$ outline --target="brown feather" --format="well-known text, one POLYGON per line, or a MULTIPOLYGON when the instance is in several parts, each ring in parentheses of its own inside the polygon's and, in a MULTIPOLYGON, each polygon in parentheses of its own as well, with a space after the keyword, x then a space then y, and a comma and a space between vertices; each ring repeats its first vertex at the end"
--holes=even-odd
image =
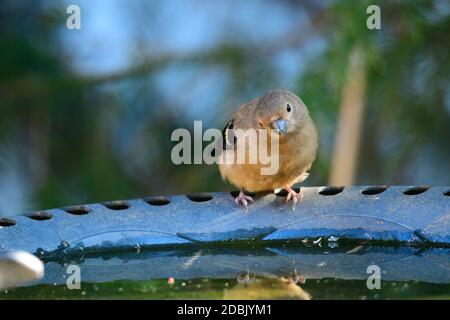
MULTIPOLYGON (((263 128, 268 128, 271 121, 281 117, 286 118, 288 122, 288 131, 279 138, 279 171, 273 175, 261 175, 261 168, 267 166, 260 163, 252 164, 247 163, 241 164, 219 164, 219 169, 223 178, 240 188, 255 192, 272 190, 288 186, 302 181, 308 176, 307 172, 311 167, 315 159, 318 143, 317 132, 314 124, 304 103, 294 94, 285 90, 275 90, 240 106, 235 112, 233 120, 233 129, 260 129, 260 122, 263 128), (292 107, 292 112, 288 113, 285 106, 289 103, 292 107)), ((224 153, 233 152, 235 150, 224 150, 224 153)))

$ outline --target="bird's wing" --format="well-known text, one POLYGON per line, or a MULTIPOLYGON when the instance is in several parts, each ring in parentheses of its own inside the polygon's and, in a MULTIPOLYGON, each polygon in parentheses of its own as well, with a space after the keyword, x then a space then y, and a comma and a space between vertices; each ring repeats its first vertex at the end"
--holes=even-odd
POLYGON ((235 142, 236 137, 234 136, 233 135, 234 141, 230 141, 231 138, 228 131, 234 129, 234 119, 232 119, 225 127, 222 131, 223 146, 223 150, 229 149, 234 147, 236 140, 235 142))
MULTIPOLYGON (((222 146, 218 145, 221 142, 217 141, 216 147, 212 150, 211 155, 212 157, 216 157, 216 150, 218 150, 218 152, 217 156, 218 156, 225 150, 233 148, 233 144, 230 140, 229 134, 229 130, 234 128, 234 119, 230 120, 227 125, 223 128, 222 133, 222 146)), ((233 138, 236 139, 236 137, 233 138)))
MULTIPOLYGON (((220 151, 221 152, 225 150, 236 149, 236 136, 230 133, 230 130, 239 129, 247 129, 253 127, 254 110, 256 106, 258 99, 254 99, 249 102, 242 105, 237 109, 232 120, 228 122, 222 131, 222 139, 223 145, 220 151)), ((211 156, 215 156, 215 151, 214 149, 211 156)))

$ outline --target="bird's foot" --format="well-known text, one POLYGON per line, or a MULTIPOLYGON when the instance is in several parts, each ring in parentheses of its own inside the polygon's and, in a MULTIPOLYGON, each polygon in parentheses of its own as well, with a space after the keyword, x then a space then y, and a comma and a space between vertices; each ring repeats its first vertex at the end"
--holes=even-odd
POLYGON ((303 193, 301 189, 300 190, 298 193, 290 187, 289 186, 285 186, 284 188, 288 193, 285 202, 286 203, 290 201, 292 198, 293 204, 293 210, 295 210, 297 202, 301 202, 303 199, 303 193))
POLYGON ((244 205, 244 209, 247 213, 248 209, 248 202, 253 203, 253 199, 252 197, 247 195, 241 190, 239 194, 235 199, 235 201, 238 206, 242 203, 243 207, 244 205))

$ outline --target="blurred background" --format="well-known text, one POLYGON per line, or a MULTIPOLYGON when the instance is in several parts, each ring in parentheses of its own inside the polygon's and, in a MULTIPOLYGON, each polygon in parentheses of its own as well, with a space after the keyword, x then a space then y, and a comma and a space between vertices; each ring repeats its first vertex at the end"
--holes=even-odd
POLYGON ((448 1, 299 1, 287 0, 211 1, 189 0, 147 1, 100 0, 40 1, 3 0, 0 9, 0 215, 9 215, 47 208, 116 199, 134 198, 148 195, 227 190, 233 189, 221 180, 216 166, 200 165, 173 165, 170 159, 172 130, 183 127, 192 130, 194 120, 202 120, 204 128, 223 128, 238 105, 271 89, 284 88, 296 92, 309 108, 320 133, 320 151, 306 185, 343 184, 408 184, 449 185, 450 167, 450 60, 450 5, 448 1), (81 7, 81 30, 66 29, 66 7, 75 3, 81 7), (366 7, 377 3, 381 9, 381 30, 368 30, 366 7))

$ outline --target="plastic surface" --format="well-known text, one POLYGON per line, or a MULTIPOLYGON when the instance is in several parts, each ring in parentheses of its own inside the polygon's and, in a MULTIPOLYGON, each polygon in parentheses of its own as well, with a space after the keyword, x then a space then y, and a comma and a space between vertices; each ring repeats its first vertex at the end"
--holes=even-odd
POLYGON ((422 246, 450 246, 450 187, 434 187, 430 188, 398 186, 387 187, 348 187, 344 188, 320 187, 302 188, 305 198, 293 211, 292 203, 284 204, 284 197, 272 193, 255 195, 255 203, 250 205, 247 213, 235 205, 232 194, 228 192, 191 195, 180 195, 123 201, 116 201, 104 204, 93 204, 68 208, 47 210, 43 212, 12 216, 7 219, 0 219, 0 251, 23 250, 42 256, 62 256, 66 254, 115 249, 127 249, 158 245, 172 246, 193 243, 227 242, 240 240, 260 242, 301 240, 307 238, 343 238, 385 241, 400 241, 422 246))
POLYGON ((311 247, 289 248, 272 247, 262 248, 235 248, 227 250, 217 249, 181 248, 170 250, 101 254, 68 260, 66 264, 54 260, 46 263, 46 276, 38 283, 57 284, 65 284, 67 280, 67 268, 71 263, 81 267, 83 282, 107 282, 117 280, 142 280, 175 278, 184 280, 200 278, 217 279, 235 279, 240 275, 248 272, 259 277, 277 278, 281 276, 286 277, 295 270, 307 279, 318 279, 329 278, 366 280, 370 274, 366 268, 374 264, 380 268, 383 281, 421 281, 429 283, 450 283, 449 249, 442 248, 423 250, 411 248, 396 248, 364 246, 354 253, 348 253, 350 248, 336 247, 332 249, 326 246, 319 248, 318 244, 311 247))

